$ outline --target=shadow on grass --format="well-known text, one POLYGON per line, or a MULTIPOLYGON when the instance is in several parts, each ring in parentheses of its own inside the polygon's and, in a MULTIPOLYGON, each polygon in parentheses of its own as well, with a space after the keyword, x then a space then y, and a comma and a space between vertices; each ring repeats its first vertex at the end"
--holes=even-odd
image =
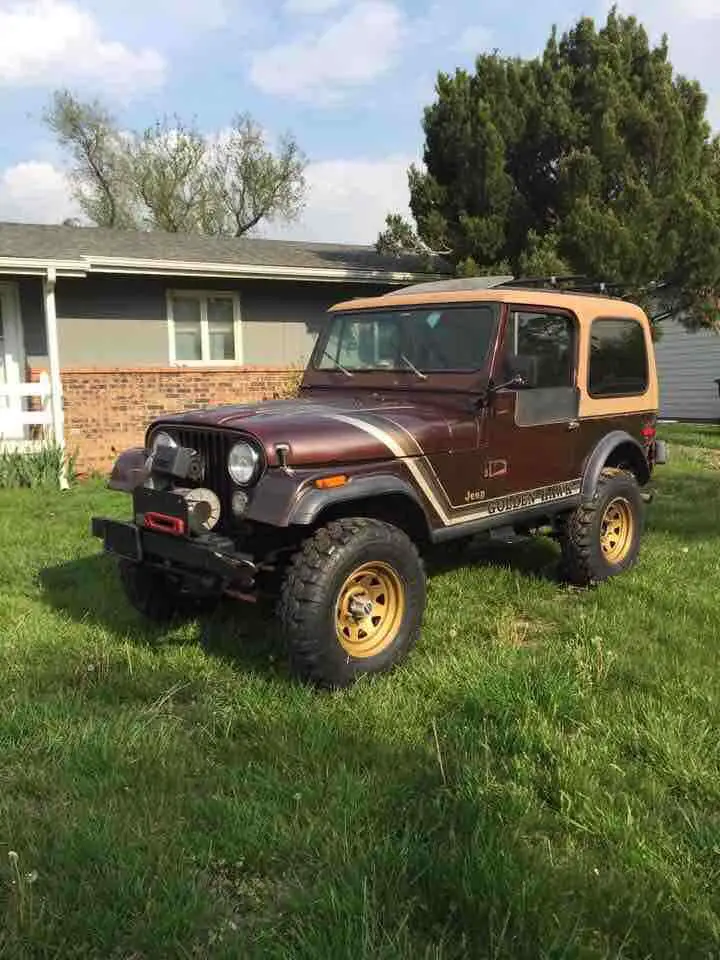
MULTIPOLYGON (((36 926, 23 940, 0 929, 0 955, 20 959, 63 954, 63 944, 73 942, 76 957, 178 956, 178 944, 206 936, 210 917, 228 941, 199 943, 194 956, 259 958, 428 957, 534 960, 540 957, 714 957, 713 925, 704 878, 691 870, 671 871, 670 825, 653 806, 646 833, 626 823, 626 796, 608 796, 602 751, 593 765, 594 788, 607 820, 582 792, 591 784, 588 757, 562 749, 558 718, 581 706, 572 682, 558 690, 556 677, 538 667, 537 683, 506 675, 480 688, 452 694, 415 729, 416 706, 411 700, 385 701, 386 728, 377 723, 381 715, 358 699, 349 709, 340 702, 312 710, 304 697, 233 706, 233 727, 211 727, 197 721, 202 709, 213 714, 212 694, 198 705, 173 705, 180 734, 161 741, 166 761, 159 764, 153 738, 114 741, 99 771, 92 743, 57 741, 57 780, 48 780, 35 842, 64 882, 47 885, 36 926), (575 803, 576 828, 568 815, 568 796, 575 803), (133 790, 116 792, 132 776, 133 790), (137 875, 147 876, 139 898, 137 875)), ((690 867, 715 841, 692 828, 684 855, 690 867)), ((16 802, 6 818, 21 834, 16 802)))
POLYGON ((559 549, 553 541, 544 537, 519 538, 513 542, 493 541, 486 537, 477 537, 465 545, 457 544, 433 548, 426 558, 426 568, 430 577, 462 568, 476 568, 488 567, 511 570, 529 578, 545 580, 558 585, 562 584, 559 549))
MULTIPOLYGON (((51 607, 66 614, 79 623, 96 625, 118 639, 152 647, 178 643, 199 645, 210 655, 226 661, 242 672, 277 677, 279 671, 286 672, 287 651, 270 601, 262 601, 256 605, 230 600, 223 601, 214 613, 188 625, 170 627, 149 623, 130 607, 119 584, 115 562, 111 557, 98 553, 42 570, 40 580, 45 601, 51 607)), ((669 472, 658 476, 656 500, 647 512, 647 531, 668 534, 681 540, 707 540, 720 537, 720 476, 707 471, 669 472)), ((504 568, 529 579, 540 579, 562 588, 557 544, 546 538, 531 538, 505 543, 478 537, 465 544, 453 543, 431 548, 426 555, 426 570, 431 578, 462 569, 504 568)))
MULTIPOLYGON (((324 844, 324 868, 305 878, 268 919, 267 940, 285 956, 304 958, 327 956, 430 956, 429 944, 441 944, 437 956, 516 958, 555 957, 711 955, 713 928, 698 904, 674 897, 663 864, 627 856, 623 834, 608 819, 603 847, 568 844, 566 856, 558 836, 555 861, 550 836, 555 841, 567 773, 545 743, 528 732, 517 715, 501 715, 494 721, 483 711, 488 752, 473 746, 478 720, 476 701, 454 703, 452 722, 440 732, 445 766, 439 769, 436 742, 428 728, 425 744, 390 745, 346 726, 328 727, 327 717, 305 712, 295 723, 284 717, 257 737, 259 763, 267 762, 268 744, 280 744, 277 760, 294 786, 310 784, 308 797, 296 793, 301 821, 316 844, 324 844), (319 831, 313 825, 319 803, 326 827, 319 831), (518 762, 523 766, 523 790, 518 790, 518 762), (328 768, 327 756, 345 758, 328 768), (328 843, 339 822, 345 829, 328 843), (352 797, 342 784, 352 783, 352 797), (467 730, 465 742, 456 730, 467 730)), ((288 857, 302 860, 297 848, 288 857)), ((285 818, 295 814, 287 803, 285 818)))
MULTIPOLYGON (((130 606, 120 585, 115 562, 107 555, 95 554, 41 570, 39 579, 44 600, 52 608, 65 614, 77 623, 97 626, 119 640, 160 648, 172 644, 198 644, 210 655, 226 661, 245 672, 249 671, 277 675, 279 662, 285 663, 287 651, 275 616, 274 601, 263 598, 255 604, 229 599, 222 600, 215 611, 194 621, 165 625, 155 624, 145 619, 130 606)), ((434 548, 427 559, 427 570, 430 577, 464 568, 480 568, 484 565, 511 569, 527 576, 541 577, 557 583, 557 547, 548 541, 537 539, 512 544, 473 542, 463 548, 434 548)))
POLYGON ((78 623, 97 626, 119 640, 159 649, 168 645, 199 644, 209 655, 231 662, 245 672, 276 673, 273 663, 283 647, 273 616, 272 604, 265 602, 253 604, 223 599, 215 612, 196 620, 165 625, 152 623, 134 610, 127 601, 120 584, 115 562, 108 555, 96 554, 44 569, 40 573, 40 583, 44 600, 50 607, 67 615, 78 623))

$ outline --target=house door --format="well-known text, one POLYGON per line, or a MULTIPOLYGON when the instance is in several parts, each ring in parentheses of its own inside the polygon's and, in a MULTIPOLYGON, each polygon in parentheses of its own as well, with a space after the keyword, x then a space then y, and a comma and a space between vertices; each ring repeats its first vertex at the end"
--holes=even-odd
POLYGON ((24 439, 22 416, 23 405, 18 386, 24 381, 22 373, 24 360, 22 329, 17 286, 7 283, 0 283, 0 441, 24 439), (16 388, 9 394, 4 392, 5 387, 16 388))

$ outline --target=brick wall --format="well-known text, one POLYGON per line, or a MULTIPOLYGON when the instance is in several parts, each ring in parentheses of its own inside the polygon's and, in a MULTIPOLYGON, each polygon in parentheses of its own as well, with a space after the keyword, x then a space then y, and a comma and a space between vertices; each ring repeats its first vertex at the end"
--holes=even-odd
POLYGON ((118 452, 142 443, 145 428, 150 420, 161 414, 217 404, 254 402, 282 395, 296 371, 274 367, 213 368, 209 367, 176 368, 158 367, 121 368, 69 367, 62 371, 64 402, 66 447, 69 453, 77 454, 77 471, 83 474, 93 471, 108 472, 118 452))

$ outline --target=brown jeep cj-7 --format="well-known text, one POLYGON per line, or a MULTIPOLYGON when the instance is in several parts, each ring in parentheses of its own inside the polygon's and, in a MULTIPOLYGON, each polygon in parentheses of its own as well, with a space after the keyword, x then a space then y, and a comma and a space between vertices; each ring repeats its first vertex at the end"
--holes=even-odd
POLYGON ((120 576, 129 601, 146 616, 160 621, 210 608, 224 595, 245 600, 274 591, 296 674, 320 685, 341 688, 364 674, 386 671, 405 657, 420 633, 427 596, 421 553, 430 544, 499 531, 501 536, 539 532, 560 540, 562 565, 569 582, 584 586, 628 570, 638 557, 646 490, 655 464, 665 462, 665 445, 656 438, 658 387, 650 323, 644 311, 620 298, 548 288, 548 283, 486 278, 429 283, 334 306, 307 367, 297 399, 199 410, 160 417, 148 427, 145 448, 123 452, 113 469, 110 486, 133 494, 133 523, 94 517, 93 532, 119 559, 120 576))

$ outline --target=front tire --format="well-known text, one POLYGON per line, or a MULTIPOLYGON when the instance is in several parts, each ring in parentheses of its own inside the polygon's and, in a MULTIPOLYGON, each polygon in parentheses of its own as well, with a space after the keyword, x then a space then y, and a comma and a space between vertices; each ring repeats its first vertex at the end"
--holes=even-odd
POLYGON ((157 624, 167 624, 177 621, 191 619, 214 608, 218 600, 207 597, 195 597, 182 591, 180 584, 162 571, 142 564, 120 559, 118 563, 120 581, 127 599, 133 608, 147 619, 157 624))
POLYGON ((293 670, 300 679, 328 688, 345 688, 362 676, 388 672, 406 658, 419 636, 426 604, 426 579, 418 551, 406 534, 390 524, 369 518, 352 518, 331 522, 309 538, 293 559, 282 588, 279 609, 279 617, 289 644, 293 670))
POLYGON ((639 554, 644 518, 644 507, 638 482, 632 474, 611 467, 602 471, 592 503, 580 505, 568 518, 561 535, 563 575, 574 585, 585 586, 601 582, 627 571, 635 565, 639 554))

